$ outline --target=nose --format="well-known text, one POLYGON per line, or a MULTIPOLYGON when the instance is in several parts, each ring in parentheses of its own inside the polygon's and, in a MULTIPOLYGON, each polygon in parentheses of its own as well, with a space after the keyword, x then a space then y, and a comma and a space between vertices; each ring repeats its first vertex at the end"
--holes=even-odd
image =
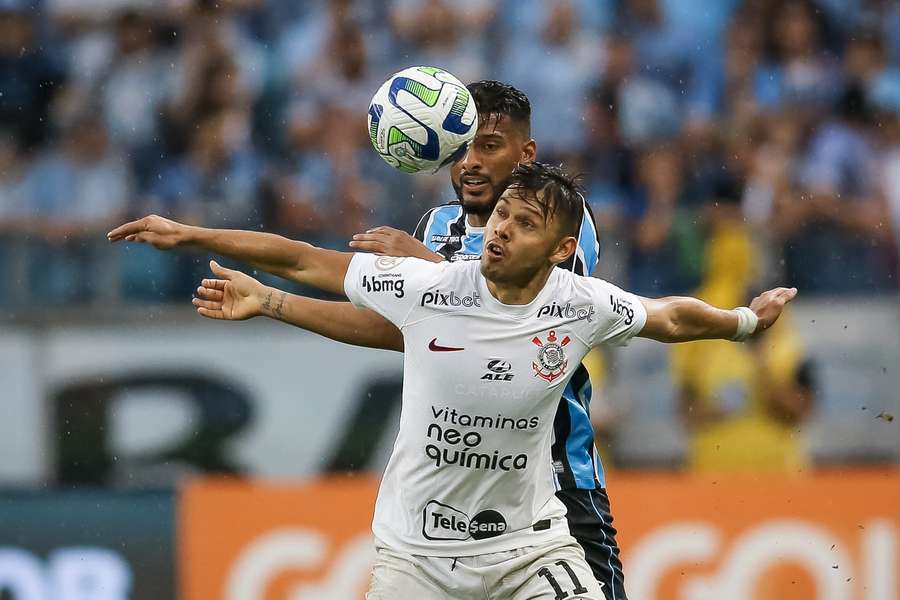
POLYGON ((475 173, 481 170, 482 166, 481 158, 475 147, 474 141, 470 143, 460 163, 462 168, 462 173, 475 173))
POLYGON ((497 222, 494 229, 497 236, 504 241, 509 241, 509 222, 508 218, 506 219, 502 219, 497 222))

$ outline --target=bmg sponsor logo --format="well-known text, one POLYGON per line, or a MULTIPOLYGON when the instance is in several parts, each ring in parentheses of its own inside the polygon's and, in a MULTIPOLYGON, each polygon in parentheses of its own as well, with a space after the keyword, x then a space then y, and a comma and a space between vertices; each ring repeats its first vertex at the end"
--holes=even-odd
POLYGON ((392 277, 388 275, 383 275, 375 277, 363 275, 362 285, 366 292, 373 293, 393 293, 396 298, 404 298, 404 286, 405 282, 403 278, 398 276, 392 277))
POLYGON ((563 305, 553 302, 543 306, 538 310, 537 317, 542 318, 546 317, 551 318, 585 320, 590 323, 593 319, 595 310, 593 305, 586 307, 573 307, 570 302, 563 305))
POLYGON ((625 325, 632 325, 634 318, 634 310, 630 301, 622 298, 618 298, 611 294, 610 297, 610 302, 613 312, 621 316, 625 317, 625 325))
POLYGON ((432 290, 424 293, 419 304, 423 307, 427 306, 432 307, 462 308, 481 307, 481 298, 477 291, 473 291, 471 295, 459 296, 455 291, 443 292, 440 290, 432 290))
POLYGON ((492 538, 504 534, 507 529, 507 524, 502 514, 497 511, 489 509, 480 512, 470 519, 467 514, 448 505, 432 500, 427 503, 423 512, 423 536, 429 540, 454 540, 461 541, 471 538, 477 540, 492 538))

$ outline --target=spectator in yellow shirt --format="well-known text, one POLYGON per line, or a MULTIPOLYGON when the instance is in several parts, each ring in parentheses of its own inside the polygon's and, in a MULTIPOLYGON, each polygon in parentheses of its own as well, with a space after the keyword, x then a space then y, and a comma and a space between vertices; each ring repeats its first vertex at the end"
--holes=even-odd
MULTIPOLYGON (((785 472, 802 470, 810 463, 799 428, 811 412, 814 402, 812 368, 790 323, 789 314, 785 314, 770 330, 751 343, 739 344, 726 341, 701 341, 673 347, 672 358, 673 379, 679 387, 679 413, 689 438, 686 464, 692 471, 785 472)), ((720 194, 721 198, 710 207, 711 236, 706 252, 705 279, 696 296, 716 305, 735 306, 743 304, 756 271, 757 256, 749 230, 743 222, 735 194, 720 194)))

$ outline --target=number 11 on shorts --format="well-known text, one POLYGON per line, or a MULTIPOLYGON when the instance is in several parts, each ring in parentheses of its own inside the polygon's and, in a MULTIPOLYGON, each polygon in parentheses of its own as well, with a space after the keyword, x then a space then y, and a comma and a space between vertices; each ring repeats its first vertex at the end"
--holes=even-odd
MULTIPOLYGON (((554 600, 563 600, 569 597, 570 593, 565 591, 556 579, 551 571, 549 567, 543 567, 536 572, 538 576, 546 578, 549 584, 553 589, 556 594, 554 600)), ((568 576, 574 587, 570 594, 583 594, 588 592, 588 589, 584 587, 578 579, 575 573, 565 560, 559 560, 555 564, 563 569, 568 576)))

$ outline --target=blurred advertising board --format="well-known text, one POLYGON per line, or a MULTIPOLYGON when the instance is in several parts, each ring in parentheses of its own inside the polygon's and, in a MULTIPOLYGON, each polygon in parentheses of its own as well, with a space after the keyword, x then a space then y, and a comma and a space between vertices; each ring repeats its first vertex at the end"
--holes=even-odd
MULTIPOLYGON (((380 471, 386 462, 397 427, 402 379, 402 354, 348 346, 260 318, 235 324, 205 320, 188 311, 153 307, 102 320, 0 325, 0 470, 0 486, 76 485, 156 488, 175 484, 186 471, 296 480, 326 473, 360 470, 380 471)), ((896 298, 889 301, 820 301, 796 306, 792 317, 815 362, 818 384, 815 414, 802 430, 818 463, 837 464, 900 461, 899 425, 874 417, 883 414, 900 416, 900 335, 896 298)), ((611 358, 608 385, 593 401, 600 415, 606 402, 612 413, 623 416, 614 442, 621 465, 649 467, 678 464, 684 447, 683 430, 676 424, 677 392, 670 373, 667 346, 639 339, 611 358)))
POLYGON ((731 600, 899 600, 900 588, 900 471, 858 472, 846 471, 793 477, 761 476, 738 478, 667 475, 615 475, 609 486, 624 558, 626 579, 630 597, 666 600, 727 598, 731 600))
MULTIPOLYGON (((714 478, 697 476, 612 474, 610 490, 630 597, 635 600, 900 600, 900 472, 847 472, 785 477, 714 478)), ((367 478, 321 480, 304 485, 285 486, 200 480, 188 486, 183 495, 180 520, 180 575, 183 600, 225 599, 322 600, 363 597, 372 554, 369 526, 378 482, 367 478)))
POLYGON ((0 597, 12 600, 159 600, 175 597, 174 517, 175 513, 174 495, 169 492, 120 493, 99 491, 0 493, 0 597))
POLYGON ((39 485, 48 481, 64 484, 152 487, 171 485, 185 472, 212 472, 282 478, 309 477, 322 471, 366 468, 387 456, 396 426, 402 365, 400 353, 350 347, 264 320, 226 324, 201 320, 153 319, 152 311, 146 322, 61 326, 45 332, 0 327, 0 409, 8 418, 0 419, 0 485, 39 485), (346 435, 351 426, 358 435, 346 435))
POLYGON ((328 600, 363 598, 374 554, 370 528, 378 482, 369 476, 332 478, 296 486, 246 483, 222 480, 200 480, 188 486, 182 493, 179 517, 180 537, 180 587, 182 600, 255 600, 259 599, 328 600))

